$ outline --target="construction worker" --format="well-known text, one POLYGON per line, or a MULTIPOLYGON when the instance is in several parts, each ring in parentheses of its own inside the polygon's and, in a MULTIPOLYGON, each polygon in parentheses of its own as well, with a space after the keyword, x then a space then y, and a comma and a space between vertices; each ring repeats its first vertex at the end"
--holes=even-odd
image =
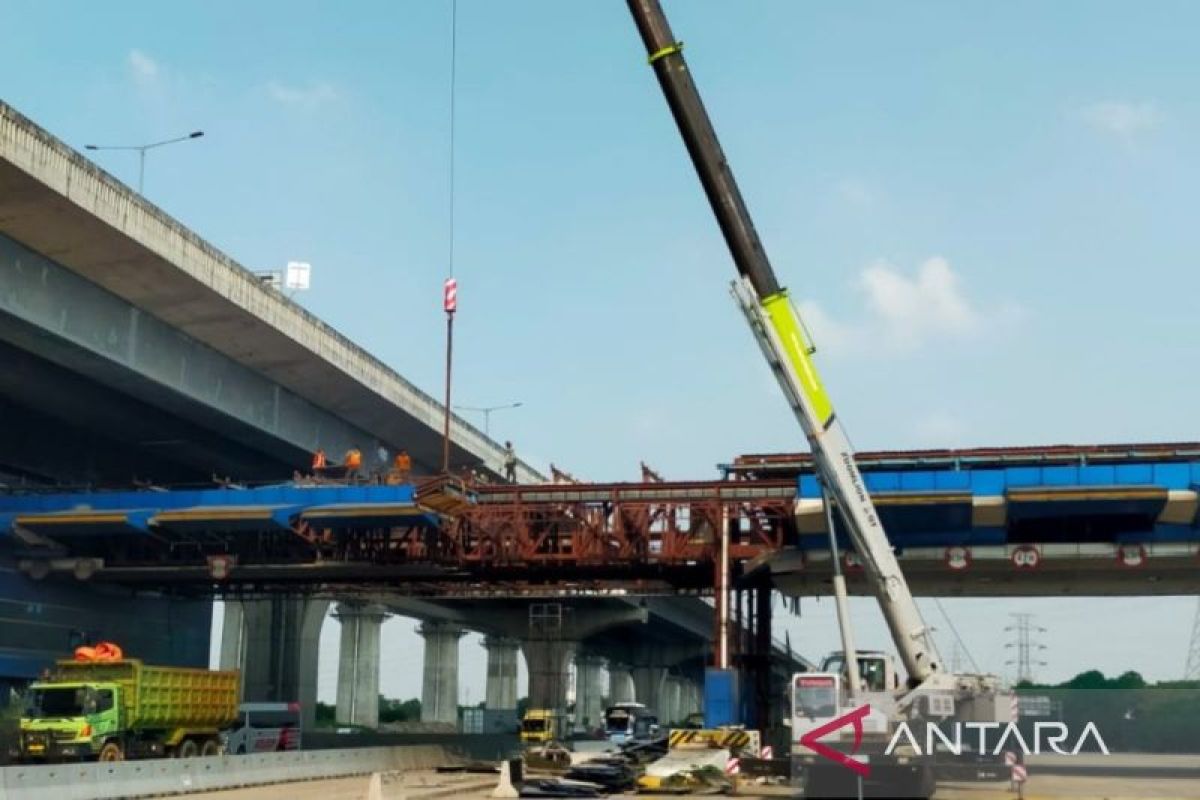
POLYGON ((408 482, 411 476, 412 466, 411 458, 405 449, 401 449, 395 457, 394 462, 394 469, 401 483, 408 482))
POLYGON ((347 479, 357 477, 362 465, 362 453, 355 447, 347 451, 344 457, 344 465, 347 479))
POLYGON ((504 463, 504 467, 506 479, 509 483, 517 483, 516 472, 516 466, 517 462, 514 449, 511 441, 505 441, 504 463))
POLYGON ((327 460, 326 455, 323 449, 319 448, 313 455, 312 460, 312 470, 313 474, 319 474, 327 467, 327 460))

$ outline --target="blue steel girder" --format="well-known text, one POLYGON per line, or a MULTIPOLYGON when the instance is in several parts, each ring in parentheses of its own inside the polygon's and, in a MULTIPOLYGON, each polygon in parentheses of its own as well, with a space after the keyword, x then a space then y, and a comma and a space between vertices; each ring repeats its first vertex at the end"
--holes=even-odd
MULTIPOLYGON (((231 556, 237 567, 222 579, 234 583, 309 585, 336 583, 410 585, 452 584, 480 593, 538 586, 574 591, 621 590, 699 592, 711 590, 714 518, 707 511, 702 528, 667 531, 691 554, 676 563, 652 547, 620 548, 623 527, 641 507, 645 525, 665 525, 694 503, 711 503, 716 496, 745 523, 755 522, 754 497, 789 509, 794 495, 795 540, 775 541, 762 556, 781 546, 817 566, 827 555, 824 509, 803 477, 790 495, 781 481, 495 487, 480 496, 472 536, 500 542, 499 549, 468 549, 458 537, 463 529, 421 501, 431 487, 291 484, 255 488, 0 496, 0 535, 22 533, 8 542, 27 558, 57 559, 90 558, 104 565, 96 577, 131 583, 155 581, 213 587, 211 558, 231 556), (545 558, 538 550, 519 558, 503 547, 517 514, 547 523, 565 544, 545 558), (586 511, 588 541, 595 539, 609 555, 569 560, 586 511)), ((1087 563, 1113 577, 1113 567, 1138 568, 1145 560, 1166 559, 1179 571, 1196 559, 1200 543, 1198 463, 1104 467, 1105 473, 1071 467, 867 473, 867 479, 900 559, 925 572, 985 568, 998 580, 1028 564, 1014 560, 1026 547, 1051 570, 1087 563)), ((749 551, 735 557, 737 571, 755 568, 749 551)), ((1172 580, 1189 578, 1177 570, 1172 580)))
MULTIPOLYGON (((1200 524, 1197 516, 1200 461, 1125 464, 1029 466, 890 470, 875 467, 863 477, 876 502, 881 520, 898 552, 914 547, 982 545, 1034 542, 1081 542, 1194 541, 1200 524)), ((814 475, 800 475, 797 504, 801 550, 828 549, 820 491, 814 475)), ((839 535, 840 547, 853 549, 847 537, 839 535)))

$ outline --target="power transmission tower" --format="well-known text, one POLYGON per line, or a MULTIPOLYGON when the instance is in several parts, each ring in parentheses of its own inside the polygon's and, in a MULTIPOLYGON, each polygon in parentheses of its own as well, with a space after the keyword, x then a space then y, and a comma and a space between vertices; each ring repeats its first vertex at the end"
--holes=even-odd
POLYGON ((1033 667, 1038 666, 1046 666, 1047 662, 1040 660, 1040 653, 1047 647, 1036 639, 1037 635, 1047 633, 1046 629, 1033 623, 1034 615, 1029 613, 1012 613, 1013 623, 1003 629, 1007 632, 1011 632, 1015 638, 1006 644, 1005 648, 1015 648, 1017 657, 1013 660, 1006 661, 1006 665, 1016 665, 1016 682, 1033 682, 1033 667))
POLYGON ((1197 610, 1193 623, 1184 676, 1184 680, 1200 680, 1200 600, 1198 600, 1197 610))

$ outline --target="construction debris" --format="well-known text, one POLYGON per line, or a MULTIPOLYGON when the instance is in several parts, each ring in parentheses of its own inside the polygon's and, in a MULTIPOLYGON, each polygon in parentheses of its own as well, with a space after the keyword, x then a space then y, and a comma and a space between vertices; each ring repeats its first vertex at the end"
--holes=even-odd
POLYGON ((533 778, 523 781, 520 792, 520 798, 587 798, 600 797, 604 793, 602 787, 594 783, 556 778, 533 778))
POLYGON ((709 749, 687 749, 673 750, 659 760, 647 765, 645 773, 637 782, 638 790, 644 792, 657 792, 667 790, 678 792, 693 792, 708 789, 723 790, 731 787, 731 781, 726 777, 725 768, 731 757, 730 750, 713 748, 709 749))
POLYGON ((527 749, 525 753, 525 764, 532 769, 556 771, 561 771, 570 767, 572 762, 571 751, 557 742, 551 742, 544 745, 527 749))
POLYGON ((666 737, 668 749, 664 756, 646 765, 644 775, 637 780, 638 791, 660 793, 715 793, 727 791, 735 787, 741 756, 759 754, 760 732, 738 728, 719 728, 715 729, 672 729, 666 737))
POLYGON ((628 791, 635 786, 639 771, 626 759, 619 757, 598 757, 574 765, 566 772, 564 777, 570 780, 582 781, 598 785, 608 792, 617 793, 628 791))

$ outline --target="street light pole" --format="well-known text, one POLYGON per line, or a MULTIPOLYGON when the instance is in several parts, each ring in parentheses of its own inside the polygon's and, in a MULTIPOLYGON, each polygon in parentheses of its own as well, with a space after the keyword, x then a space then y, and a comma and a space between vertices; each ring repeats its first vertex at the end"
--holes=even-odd
POLYGON ((467 406, 456 406, 457 410, 478 412, 484 414, 484 428, 485 436, 490 436, 490 414, 496 411, 518 408, 522 406, 524 402, 518 401, 510 403, 492 406, 479 407, 467 406))
POLYGON ((148 150, 172 144, 202 137, 205 132, 198 130, 185 135, 169 139, 138 145, 101 145, 89 144, 85 145, 85 149, 93 151, 110 150, 137 150, 139 155, 138 193, 143 195, 146 154, 148 150))

